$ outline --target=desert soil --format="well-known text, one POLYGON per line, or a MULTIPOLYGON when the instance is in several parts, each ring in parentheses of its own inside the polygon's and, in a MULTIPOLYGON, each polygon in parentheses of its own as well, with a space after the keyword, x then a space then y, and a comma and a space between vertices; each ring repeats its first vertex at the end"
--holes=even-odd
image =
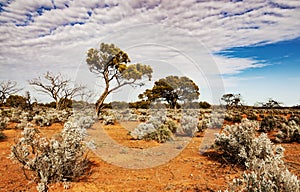
MULTIPOLYGON (((104 160, 98 155, 101 147, 94 152, 90 151, 89 156, 92 166, 83 176, 76 181, 65 183, 57 183, 51 184, 49 191, 57 191, 82 192, 87 191, 91 192, 95 191, 127 191, 204 191, 217 191, 221 189, 226 189, 228 183, 234 178, 239 177, 243 171, 240 167, 229 164, 212 150, 208 151, 204 154, 199 153, 199 147, 203 140, 203 133, 193 138, 185 148, 176 157, 161 165, 154 167, 143 169, 131 169, 118 166, 104 160)), ((19 164, 15 163, 8 158, 10 154, 10 149, 16 138, 20 137, 21 131, 12 128, 3 131, 7 138, 0 141, 0 191, 36 191, 36 183, 27 179, 34 180, 31 172, 27 171, 23 171, 19 164)), ((104 126, 103 128, 109 136, 121 145, 142 150, 161 145, 153 141, 144 141, 132 140, 128 133, 128 127, 135 126, 131 123, 125 130, 124 123, 120 124, 104 126)), ((290 171, 300 177, 300 146, 297 142, 296 143, 282 144, 285 149, 285 161, 290 171)), ((44 136, 49 136, 59 133, 62 128, 62 124, 54 124, 49 127, 39 128, 44 136)), ((95 124, 91 130, 97 130, 101 124, 95 124)))

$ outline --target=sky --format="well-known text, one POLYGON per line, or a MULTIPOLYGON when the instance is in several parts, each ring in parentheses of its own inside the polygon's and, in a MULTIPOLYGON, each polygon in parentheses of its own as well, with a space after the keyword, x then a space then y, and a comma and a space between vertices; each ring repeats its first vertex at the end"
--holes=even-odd
POLYGON ((62 74, 77 83, 86 85, 93 91, 99 94, 103 85, 100 79, 90 72, 85 62, 87 50, 92 47, 97 48, 100 42, 113 43, 128 53, 133 63, 139 62, 151 65, 154 70, 152 81, 145 81, 145 86, 141 88, 135 88, 127 87, 112 94, 108 100, 119 100, 136 101, 138 94, 153 86, 154 81, 169 75, 188 76, 200 87, 200 100, 215 103, 220 102, 220 97, 225 93, 240 93, 245 104, 253 105, 257 102, 263 102, 271 98, 281 102, 286 106, 292 106, 300 103, 299 77, 300 67, 300 0, 223 0, 175 0, 171 1, 163 0, 130 0, 126 1, 104 0, 25 0, 0 0, 0 80, 13 80, 26 90, 30 90, 37 99, 42 102, 51 98, 35 93, 32 87, 28 85, 28 80, 38 77, 47 71, 62 74))

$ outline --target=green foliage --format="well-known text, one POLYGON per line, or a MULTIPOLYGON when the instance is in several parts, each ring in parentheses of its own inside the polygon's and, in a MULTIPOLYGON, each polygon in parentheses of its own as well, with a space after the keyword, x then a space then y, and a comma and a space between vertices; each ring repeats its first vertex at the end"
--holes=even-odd
POLYGON ((54 102, 46 103, 45 105, 46 107, 51 108, 56 108, 56 102, 52 101, 54 102))
POLYGON ((148 141, 149 140, 154 140, 158 142, 159 143, 164 143, 169 140, 172 136, 172 132, 171 131, 167 125, 162 125, 157 129, 156 130, 156 131, 146 134, 143 138, 143 139, 148 141))
POLYGON ((297 124, 297 121, 293 119, 289 119, 288 123, 283 125, 280 130, 276 135, 276 141, 281 142, 292 142, 296 141, 296 142, 300 143, 300 126, 298 122, 297 124))
POLYGON ((9 80, 7 81, 1 81, 0 84, 0 106, 2 106, 5 102, 7 98, 11 95, 15 94, 21 90, 23 89, 21 88, 17 88, 17 82, 9 80))
POLYGON ((205 101, 203 101, 199 102, 199 104, 200 108, 207 109, 211 107, 211 103, 210 105, 209 103, 205 101))
POLYGON ((26 98, 22 97, 24 96, 14 95, 10 95, 6 100, 6 106, 13 107, 19 107, 23 109, 27 107, 27 102, 26 98))
POLYGON ((151 102, 143 100, 141 101, 133 102, 129 103, 129 108, 142 109, 149 109, 150 103, 151 102))
POLYGON ((144 93, 139 95, 140 100, 141 99, 146 98, 147 100, 151 102, 157 100, 163 100, 167 101, 171 108, 175 108, 177 104, 177 101, 181 101, 190 102, 194 100, 198 99, 199 95, 200 95, 199 91, 199 87, 190 79, 188 77, 168 76, 168 77, 161 79, 160 79, 154 83, 154 85, 152 89, 147 89, 144 93))
POLYGON ((281 127, 281 122, 275 117, 277 116, 269 115, 268 116, 264 116, 264 117, 260 123, 260 128, 259 130, 263 132, 269 132, 281 127))
POLYGON ((67 98, 62 98, 59 100, 59 104, 57 105, 61 106, 59 108, 60 110, 70 108, 72 108, 73 101, 71 99, 67 98))

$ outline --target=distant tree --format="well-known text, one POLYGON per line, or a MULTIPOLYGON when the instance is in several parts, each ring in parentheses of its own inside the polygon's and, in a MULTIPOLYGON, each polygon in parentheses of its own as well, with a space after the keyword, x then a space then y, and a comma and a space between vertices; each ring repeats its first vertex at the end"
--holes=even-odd
POLYGON ((107 96, 114 91, 126 85, 141 86, 145 85, 141 82, 137 82, 146 76, 151 80, 153 70, 150 66, 141 64, 140 63, 136 64, 127 65, 130 61, 129 56, 123 51, 119 48, 113 44, 109 44, 101 43, 99 49, 93 48, 89 49, 87 55, 86 62, 89 67, 90 71, 98 75, 103 79, 105 84, 105 88, 96 103, 95 109, 98 116, 103 108, 104 102, 107 96))
POLYGON ((56 104, 56 109, 60 110, 61 109, 65 106, 65 101, 71 100, 73 97, 77 95, 79 91, 85 88, 84 86, 76 86, 71 84, 71 80, 70 79, 66 79, 60 74, 54 74, 48 71, 43 76, 43 78, 39 77, 29 81, 29 84, 35 86, 37 91, 48 95, 53 98, 56 104))
POLYGON ((11 95, 15 94, 20 91, 22 90, 22 88, 18 88, 17 86, 17 82, 9 80, 7 81, 1 81, 0 84, 0 103, 1 105, 5 103, 6 99, 11 95))
POLYGON ((223 101, 224 101, 227 108, 236 107, 240 106, 241 104, 242 106, 241 100, 242 102, 241 97, 241 95, 240 94, 236 94, 228 93, 229 94, 224 94, 221 99, 223 101))
POLYGON ((199 95, 200 95, 199 91, 199 87, 190 79, 188 77, 168 76, 168 77, 160 79, 154 83, 154 85, 152 89, 148 89, 143 93, 139 95, 139 98, 142 99, 146 98, 147 100, 151 102, 157 100, 165 100, 169 104, 171 108, 175 108, 178 103, 177 102, 177 101, 181 101, 190 102, 194 100, 198 99, 199 95))
POLYGON ((271 108, 278 108, 283 106, 280 106, 284 103, 276 101, 271 98, 269 98, 267 102, 260 102, 258 103, 261 107, 273 109, 271 108))

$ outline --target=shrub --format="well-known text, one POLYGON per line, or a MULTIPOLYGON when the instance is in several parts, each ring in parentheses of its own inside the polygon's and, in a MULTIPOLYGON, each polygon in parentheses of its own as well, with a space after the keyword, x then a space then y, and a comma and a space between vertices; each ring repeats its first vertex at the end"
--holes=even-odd
POLYGON ((181 122, 180 122, 183 133, 188 136, 194 136, 194 135, 197 130, 198 120, 199 119, 192 116, 184 116, 181 118, 181 122))
POLYGON ((242 119, 242 116, 238 114, 233 114, 235 115, 230 114, 226 114, 224 119, 231 122, 236 123, 240 123, 242 119))
POLYGON ((284 124, 280 130, 276 135, 276 141, 281 142, 294 142, 292 141, 300 142, 300 128, 299 124, 295 123, 297 122, 293 120, 289 120, 288 123, 289 124, 284 124))
POLYGON ((243 121, 240 125, 226 126, 224 133, 218 135, 215 144, 217 148, 236 162, 243 162, 245 166, 249 170, 244 173, 242 179, 234 179, 233 183, 231 183, 228 191, 239 191, 262 192, 268 191, 269 192, 276 192, 283 191, 290 192, 299 191, 300 187, 300 183, 296 176, 290 173, 286 168, 282 159, 284 150, 281 146, 275 146, 270 140, 264 132, 256 138, 254 133, 257 123, 252 123, 252 122, 243 120, 243 121))
POLYGON ((266 134, 261 134, 257 139, 255 136, 255 131, 258 126, 258 122, 253 122, 246 119, 241 122, 243 123, 228 126, 227 125, 222 133, 217 135, 214 146, 216 150, 222 152, 225 157, 229 157, 233 163, 238 163, 247 167, 251 167, 253 163, 252 162, 257 158, 264 159, 274 154, 274 150, 279 150, 273 146, 271 142, 267 137, 266 134))
POLYGON ((164 114, 160 111, 157 111, 157 115, 153 116, 151 116, 149 120, 147 122, 139 124, 134 130, 130 132, 130 135, 135 139, 155 140, 160 143, 163 143, 171 139, 173 134, 171 133, 175 133, 177 130, 177 126, 171 119, 167 119, 164 114))
POLYGON ((278 152, 275 156, 270 156, 264 160, 260 159, 256 159, 253 163, 252 171, 246 172, 241 176, 244 178, 238 179, 234 179, 230 186, 230 190, 225 191, 238 191, 261 192, 278 192, 282 191, 289 192, 295 192, 300 190, 300 183, 296 176, 289 172, 286 168, 281 158, 283 157, 283 150, 278 152))
POLYGON ((265 116, 262 120, 260 124, 260 128, 259 130, 263 132, 269 132, 274 130, 279 127, 280 127, 280 120, 279 122, 275 116, 265 116))
POLYGON ((211 103, 210 105, 209 103, 205 101, 203 101, 199 102, 199 104, 200 108, 207 109, 211 107, 211 103))
POLYGON ((21 107, 19 108, 25 109, 27 106, 27 102, 26 98, 22 97, 24 96, 14 95, 10 95, 6 100, 6 106, 13 107, 21 107))
POLYGON ((34 171, 39 183, 37 187, 38 191, 47 191, 49 183, 53 182, 73 179, 81 175, 88 166, 88 160, 86 156, 84 156, 87 148, 84 143, 84 139, 86 134, 85 130, 80 127, 75 127, 73 123, 68 122, 64 124, 64 128, 58 138, 54 138, 48 139, 39 135, 39 131, 34 128, 25 128, 22 134, 23 137, 18 140, 14 146, 12 146, 12 151, 11 155, 12 159, 16 160, 23 165, 23 167, 34 171))
POLYGON ((154 140, 158 142, 159 143, 164 143, 169 140, 170 140, 171 136, 172 138, 172 133, 168 127, 169 126, 162 124, 164 125, 162 125, 157 129, 155 129, 155 131, 148 133, 144 136, 143 137, 144 140, 154 140))

